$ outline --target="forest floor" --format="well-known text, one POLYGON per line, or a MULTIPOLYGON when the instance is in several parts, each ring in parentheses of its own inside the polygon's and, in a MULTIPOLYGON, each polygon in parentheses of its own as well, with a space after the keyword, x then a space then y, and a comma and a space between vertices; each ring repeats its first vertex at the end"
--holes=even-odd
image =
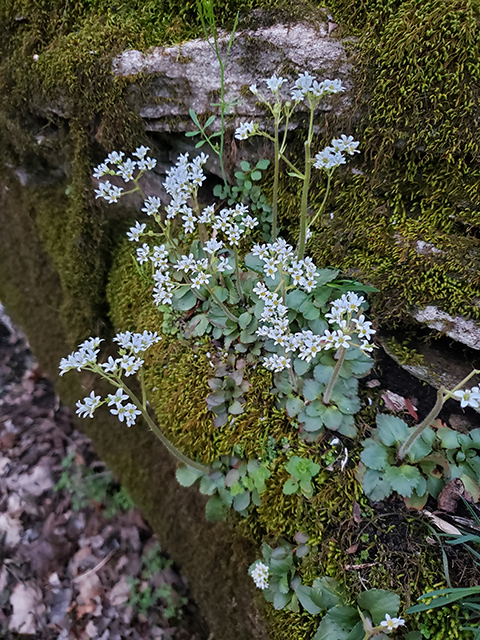
POLYGON ((206 640, 209 636, 207 625, 189 593, 187 584, 129 498, 103 463, 96 458, 91 442, 73 426, 70 410, 63 406, 31 354, 25 336, 13 326, 0 305, 0 637, 10 640, 29 634, 37 640, 206 640))

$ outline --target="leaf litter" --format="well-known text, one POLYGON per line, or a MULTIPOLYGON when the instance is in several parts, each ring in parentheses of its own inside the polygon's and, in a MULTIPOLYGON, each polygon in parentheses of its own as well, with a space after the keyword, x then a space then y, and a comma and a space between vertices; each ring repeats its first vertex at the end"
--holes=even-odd
POLYGON ((62 406, 31 354, 25 337, 14 327, 0 304, 0 636, 6 640, 14 640, 18 634, 38 640, 206 640, 209 636, 205 621, 189 594, 187 583, 161 549, 150 529, 104 465, 95 458, 91 442, 73 427, 69 410, 62 406))

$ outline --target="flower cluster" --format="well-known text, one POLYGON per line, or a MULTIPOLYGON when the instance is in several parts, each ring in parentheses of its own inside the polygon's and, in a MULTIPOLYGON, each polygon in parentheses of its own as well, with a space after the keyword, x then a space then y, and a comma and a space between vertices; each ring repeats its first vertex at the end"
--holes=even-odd
POLYGON ((315 159, 314 167, 318 169, 328 170, 335 169, 338 165, 346 164, 346 160, 344 153, 350 156, 361 152, 356 148, 359 146, 359 142, 355 141, 352 136, 348 136, 342 135, 341 138, 333 139, 330 146, 328 146, 320 152, 316 154, 315 159))
POLYGON ((255 245, 252 249, 252 254, 260 258, 264 263, 264 272, 266 276, 274 280, 277 274, 288 275, 293 286, 299 286, 309 292, 313 291, 317 283, 315 279, 317 268, 311 258, 307 257, 301 261, 295 258, 293 247, 285 242, 283 239, 278 239, 276 242, 262 245, 255 245))
POLYGON ((267 589, 269 585, 268 580, 269 571, 269 567, 260 561, 258 561, 255 565, 250 571, 250 574, 257 588, 262 589, 262 590, 267 589))
MULTIPOLYGON (((93 176, 98 179, 106 175, 117 176, 121 177, 126 182, 138 179, 142 172, 153 169, 156 165, 156 160, 146 155, 150 148, 143 146, 139 146, 133 154, 138 159, 136 160, 129 158, 124 159, 124 153, 114 151, 109 154, 103 163, 99 165, 94 169, 93 176), (135 177, 135 172, 139 173, 135 177)), ((99 183, 99 187, 95 192, 97 198, 102 198, 111 203, 117 202, 122 194, 123 188, 113 185, 108 181, 99 183)))
POLYGON ((470 389, 460 390, 454 391, 453 395, 456 399, 460 400, 462 409, 468 406, 477 409, 480 405, 480 391, 479 387, 473 387, 470 389))
MULTIPOLYGON (((166 208, 167 220, 171 220, 179 214, 183 221, 183 226, 186 233, 192 233, 195 229, 195 224, 200 221, 188 203, 191 197, 195 197, 198 190, 206 178, 203 172, 203 166, 209 157, 202 153, 189 162, 189 153, 180 155, 175 165, 167 172, 167 176, 164 185, 165 189, 171 197, 171 201, 166 208)), ((150 200, 145 202, 145 208, 152 210, 157 205, 150 200)))
POLYGON ((314 79, 311 75, 306 72, 300 74, 295 83, 295 87, 291 92, 292 99, 298 102, 311 98, 319 99, 325 96, 345 91, 345 89, 340 80, 333 80, 327 79, 320 82, 314 79))
MULTIPOLYGON (((325 315, 329 323, 338 325, 337 329, 333 331, 326 330, 323 335, 319 335, 310 330, 305 330, 291 334, 286 316, 288 309, 281 302, 277 293, 269 291, 264 283, 258 283, 253 290, 265 304, 261 319, 271 325, 262 325, 257 330, 257 335, 272 339, 275 345, 283 346, 285 353, 297 352, 300 359, 310 362, 323 350, 343 348, 348 349, 351 345, 356 346, 364 352, 371 352, 373 348, 369 341, 370 337, 376 333, 371 327, 372 322, 366 321, 363 314, 359 314, 364 298, 352 292, 343 295, 333 303, 330 312, 325 315), (355 334, 361 339, 361 343, 357 344, 350 341, 355 334)), ((264 359, 263 363, 266 368, 276 372, 291 367, 291 360, 285 356, 272 356, 264 359)))
POLYGON ((144 361, 140 356, 151 346, 162 339, 156 332, 145 331, 141 333, 132 333, 128 331, 115 335, 114 340, 120 347, 119 357, 115 359, 111 356, 104 363, 97 363, 101 339, 96 337, 87 339, 73 352, 66 358, 62 358, 59 366, 61 375, 72 369, 79 371, 83 369, 98 373, 117 386, 117 393, 108 395, 104 400, 93 391, 88 396, 76 403, 76 413, 82 418, 88 417, 92 418, 96 409, 108 401, 108 406, 112 406, 110 412, 118 417, 121 423, 125 420, 128 427, 135 423, 136 417, 142 413, 134 403, 122 404, 129 396, 124 392, 121 380, 121 375, 130 376, 138 372, 144 361))

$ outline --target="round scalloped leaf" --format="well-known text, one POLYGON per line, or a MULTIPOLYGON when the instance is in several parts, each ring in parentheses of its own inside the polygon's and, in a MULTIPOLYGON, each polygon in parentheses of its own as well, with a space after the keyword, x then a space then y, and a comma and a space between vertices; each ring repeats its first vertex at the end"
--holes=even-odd
POLYGON ((219 522, 225 520, 228 512, 228 508, 222 500, 219 495, 215 495, 210 497, 206 504, 205 508, 205 512, 207 521, 212 522, 219 522))
POLYGON ((403 497, 411 497, 413 490, 422 489, 422 485, 425 480, 418 469, 410 465, 405 465, 405 464, 398 467, 389 467, 385 473, 385 478, 390 484, 393 490, 403 497))
POLYGON ((322 416, 323 423, 326 427, 330 429, 335 430, 339 428, 342 422, 343 418, 343 414, 335 407, 328 406, 322 416))
POLYGON ((385 473, 369 469, 365 472, 362 483, 365 492, 368 498, 375 502, 380 501, 388 497, 392 492, 392 488, 389 482, 385 478, 385 473))
POLYGON ((441 442, 442 447, 446 449, 455 449, 460 447, 458 440, 457 433, 451 429, 447 427, 440 427, 437 431, 437 435, 441 442))
POLYGON ((302 410, 304 406, 304 402, 300 398, 296 397, 288 398, 286 403, 286 407, 287 415, 292 418, 298 415, 302 410))
POLYGON ((194 468, 187 466, 183 466, 176 469, 176 478, 180 485, 184 487, 188 487, 194 484, 196 480, 203 476, 204 474, 203 472, 194 468))
POLYGON ((330 366, 319 364, 314 369, 314 377, 316 381, 325 385, 329 382, 332 376, 334 369, 335 368, 330 366))
POLYGON ((304 397, 307 401, 311 402, 319 398, 323 391, 324 385, 316 380, 312 379, 308 379, 304 381, 302 392, 304 397))
POLYGON ((299 487, 298 482, 293 479, 294 478, 290 478, 284 483, 283 488, 283 493, 286 495, 291 495, 297 492, 297 491, 299 487))
POLYGON ((377 414, 376 422, 377 424, 379 436, 385 446, 391 446, 402 443, 408 438, 408 427, 406 423, 398 417, 385 414, 377 414))
POLYGON ((365 447, 361 453, 360 458, 367 468, 379 471, 384 470, 388 465, 388 449, 381 444, 371 439, 369 439, 364 442, 365 447))
POLYGON ((341 434, 347 437, 352 438, 356 437, 357 433, 357 430, 355 426, 355 421, 353 416, 351 415, 342 414, 342 422, 336 431, 341 434))
POLYGON ((250 504, 250 491, 246 491, 243 493, 235 496, 233 502, 233 506, 236 511, 241 512, 248 508, 250 504))

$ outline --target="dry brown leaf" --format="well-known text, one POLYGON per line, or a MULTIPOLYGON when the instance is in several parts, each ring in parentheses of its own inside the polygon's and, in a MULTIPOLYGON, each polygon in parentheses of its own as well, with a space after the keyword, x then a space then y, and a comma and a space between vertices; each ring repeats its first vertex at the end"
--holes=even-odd
POLYGON ((7 479, 6 483, 9 489, 20 494, 27 494, 38 497, 53 486, 53 481, 51 477, 49 467, 45 464, 39 464, 33 468, 30 472, 18 475, 18 476, 7 479))
POLYGON ((118 606, 123 604, 128 601, 131 594, 131 588, 127 581, 126 577, 122 576, 121 578, 107 595, 108 600, 112 606, 118 606))
POLYGON ((430 518, 437 528, 438 528, 445 533, 452 535, 461 535, 460 530, 446 521, 442 519, 430 512, 425 510, 420 512, 430 518))
POLYGON ((42 601, 42 594, 39 588, 31 583, 18 583, 11 594, 10 601, 13 611, 9 625, 9 630, 28 635, 36 634, 37 630, 37 624, 36 620, 46 611, 42 601))
POLYGON ((16 546, 20 541, 23 528, 22 524, 20 520, 11 516, 7 513, 2 513, 4 514, 0 514, 0 533, 5 533, 5 542, 6 546, 11 548, 16 546))

